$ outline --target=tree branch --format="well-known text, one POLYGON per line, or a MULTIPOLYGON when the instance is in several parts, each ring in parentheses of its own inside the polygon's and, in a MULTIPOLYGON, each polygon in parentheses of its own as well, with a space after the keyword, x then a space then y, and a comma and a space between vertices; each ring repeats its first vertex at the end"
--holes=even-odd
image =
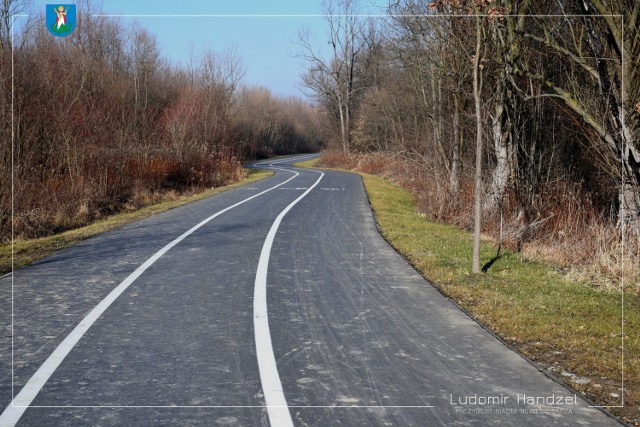
POLYGON ((533 40, 543 44, 548 47, 553 49, 560 53, 564 54, 570 58, 576 63, 586 70, 596 81, 599 81, 599 75, 596 69, 585 62, 584 59, 576 55, 572 52, 565 48, 555 43, 547 37, 543 38, 529 33, 521 32, 523 33, 517 32, 525 38, 533 40))
POLYGON ((557 97, 563 100, 566 105, 577 114, 599 135, 605 140, 612 150, 618 150, 614 137, 598 122, 594 116, 589 113, 583 105, 566 90, 556 85, 552 82, 541 75, 517 68, 515 68, 514 73, 522 77, 527 77, 542 83, 548 88, 555 92, 554 97, 557 97))

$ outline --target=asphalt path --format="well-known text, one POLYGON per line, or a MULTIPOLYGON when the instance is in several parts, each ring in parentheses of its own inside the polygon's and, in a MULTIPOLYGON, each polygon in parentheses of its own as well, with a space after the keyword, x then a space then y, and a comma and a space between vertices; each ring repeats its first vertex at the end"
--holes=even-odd
POLYGON ((155 426, 159 425, 322 426, 429 426, 446 425, 601 426, 621 424, 546 376, 483 329, 412 269, 379 235, 360 177, 353 174, 292 168, 298 157, 263 162, 259 167, 275 170, 274 176, 111 231, 68 248, 0 280, 0 306, 3 320, 0 341, 0 382, 1 426, 155 426))

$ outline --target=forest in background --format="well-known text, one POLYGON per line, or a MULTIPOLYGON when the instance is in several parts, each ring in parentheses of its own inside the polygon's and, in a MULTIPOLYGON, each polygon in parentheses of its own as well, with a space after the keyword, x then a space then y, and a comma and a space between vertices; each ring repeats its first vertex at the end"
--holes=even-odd
POLYGON ((98 11, 89 0, 78 3, 78 26, 70 36, 58 39, 47 32, 42 15, 32 18, 11 37, 11 15, 28 12, 29 1, 7 0, 0 3, 0 176, 0 242, 10 241, 12 225, 15 238, 36 238, 80 226, 113 213, 134 209, 188 192, 198 191, 236 181, 245 175, 243 161, 275 155, 317 151, 325 138, 325 113, 299 98, 279 98, 265 88, 244 86, 242 61, 232 48, 222 53, 205 49, 185 66, 175 66, 162 56, 154 35, 139 26, 125 27, 119 19, 92 17, 98 11), (14 184, 14 216, 11 212, 12 165, 14 184))
POLYGON ((126 28, 115 18, 91 18, 96 11, 88 0, 81 2, 78 28, 68 38, 52 38, 38 16, 20 29, 11 45, 10 16, 25 10, 28 1, 8 0, 0 5, 0 162, 0 241, 9 241, 12 225, 16 238, 34 238, 76 227, 115 212, 131 210, 175 195, 235 181, 244 175, 242 161, 271 155, 314 151, 330 140, 324 163, 386 175, 412 191, 423 215, 473 230, 477 174, 480 179, 482 231, 504 246, 564 267, 578 267, 590 278, 606 287, 617 286, 624 269, 628 285, 640 287, 640 145, 638 134, 640 115, 640 38, 639 3, 632 0, 539 2, 527 0, 390 0, 386 17, 357 16, 365 10, 357 0, 325 1, 321 13, 325 14, 328 53, 315 51, 315 39, 302 29, 299 36, 299 56, 309 61, 304 81, 316 105, 295 98, 281 99, 265 89, 242 85, 243 63, 234 51, 201 51, 187 66, 177 67, 162 57, 154 36, 140 27, 126 28), (12 160, 15 197, 13 221, 11 215, 11 182, 12 160))
POLYGON ((386 17, 362 17, 363 3, 355 0, 324 1, 329 55, 314 51, 314 38, 300 31, 300 56, 309 61, 304 83, 333 123, 330 147, 324 157, 324 164, 386 175, 412 191, 423 214, 434 220, 474 230, 476 199, 483 232, 501 245, 572 270, 606 288, 618 287, 624 272, 627 284, 640 292, 640 76, 640 3, 634 0, 537 2, 525 0, 390 0, 386 17))

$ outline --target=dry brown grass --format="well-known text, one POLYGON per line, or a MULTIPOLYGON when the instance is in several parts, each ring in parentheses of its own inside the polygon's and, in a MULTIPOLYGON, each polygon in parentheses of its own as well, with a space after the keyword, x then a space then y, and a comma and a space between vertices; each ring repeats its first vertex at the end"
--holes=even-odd
MULTIPOLYGON (((562 272, 605 291, 618 290, 624 280, 625 288, 640 293, 640 233, 630 228, 625 231, 625 241, 623 249, 621 229, 593 205, 587 195, 583 194, 578 186, 560 182, 556 182, 542 189, 541 194, 533 202, 527 218, 518 207, 513 194, 507 194, 502 215, 502 246, 519 251, 527 258, 550 263, 562 272)), ((441 168, 431 160, 386 153, 356 154, 331 151, 324 153, 320 166, 335 167, 383 176, 410 191, 414 198, 420 213, 433 220, 453 224, 468 231, 472 228, 473 194, 471 171, 461 177, 459 191, 453 195, 448 189, 448 177, 440 172, 441 168)), ((499 212, 483 212, 483 234, 497 242, 500 240, 501 222, 499 212)))
MULTIPOLYGON (((131 212, 150 205, 175 200, 179 197, 190 195, 238 181, 246 175, 240 161, 230 153, 225 153, 185 159, 181 162, 163 156, 147 159, 133 157, 125 159, 111 156, 106 152, 99 158, 88 158, 80 164, 75 174, 52 173, 36 180, 31 176, 16 176, 15 204, 12 216, 14 239, 34 239, 81 227, 119 212, 131 212)), ((0 237, 0 244, 9 241, 11 236, 9 227, 5 227, 0 237)))
POLYGON ((83 240, 129 223, 140 220, 149 216, 193 202, 233 188, 271 176, 274 172, 268 171, 249 170, 239 181, 228 185, 200 191, 196 188, 186 192, 169 191, 162 193, 139 192, 136 197, 139 203, 146 203, 138 208, 130 204, 125 212, 109 216, 85 226, 49 236, 35 239, 17 239, 11 243, 0 244, 0 274, 24 267, 57 251, 77 243, 83 240))
MULTIPOLYGON (((411 189, 411 193, 377 176, 361 174, 382 234, 418 270, 446 295, 462 306, 481 323, 501 337, 515 350, 527 356, 562 382, 587 396, 599 405, 619 405, 622 386, 621 342, 625 348, 624 377, 624 408, 612 408, 613 413, 633 425, 640 425, 640 363, 636 356, 640 342, 631 332, 638 330, 640 297, 629 292, 624 301, 624 320, 625 336, 621 335, 621 296, 619 292, 606 292, 607 286, 593 286, 545 263, 523 259, 523 255, 507 250, 486 274, 470 275, 472 234, 457 227, 424 219, 426 214, 417 212, 417 200, 424 204, 420 210, 431 209, 430 214, 464 222, 468 215, 462 202, 456 208, 440 205, 448 196, 436 199, 438 187, 423 178, 436 174, 423 168, 419 173, 409 169, 412 162, 399 157, 363 156, 345 156, 340 153, 328 155, 323 165, 344 166, 350 169, 361 167, 394 180, 411 189), (579 385, 578 378, 588 383, 579 385)), ((591 228, 584 226, 585 236, 580 236, 580 227, 568 227, 569 233, 563 231, 559 220, 540 222, 531 235, 537 239, 524 245, 525 250, 544 249, 555 264, 576 262, 584 273, 596 268, 599 279, 615 280, 619 275, 617 253, 620 234, 616 234, 614 225, 606 226, 592 218, 591 228), (586 248, 590 241, 608 255, 593 268, 586 263, 598 257, 598 251, 585 257, 583 253, 571 253, 572 248, 586 248), (565 239, 553 246, 541 231, 547 227, 565 233, 565 239)), ((485 261, 495 257, 495 238, 481 243, 481 259, 485 261)), ((585 220, 578 209, 571 209, 557 217, 585 220)), ((470 198, 471 191, 464 189, 460 199, 470 198)), ((518 225, 506 220, 509 228, 518 225)), ((627 248, 638 247, 633 244, 627 241, 627 248)), ((544 256, 532 253, 528 256, 544 256)))

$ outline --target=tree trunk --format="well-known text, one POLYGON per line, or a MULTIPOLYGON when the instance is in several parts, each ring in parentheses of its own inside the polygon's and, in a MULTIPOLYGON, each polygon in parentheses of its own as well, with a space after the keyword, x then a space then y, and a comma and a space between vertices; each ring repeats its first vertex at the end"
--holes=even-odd
MULTIPOLYGON (((638 122, 636 113, 636 126, 632 127, 633 119, 628 120, 628 112, 634 111, 634 102, 638 101, 638 91, 632 92, 636 95, 634 100, 630 99, 632 67, 632 60, 627 57, 622 62, 622 72, 626 79, 620 88, 621 98, 618 104, 618 117, 620 124, 622 151, 623 174, 622 181, 624 183, 622 191, 621 209, 625 213, 621 218, 624 223, 631 224, 636 231, 640 231, 640 151, 637 147, 638 141, 638 122)), ((637 51, 638 49, 630 49, 630 42, 626 41, 625 49, 630 52, 637 51)), ((640 11, 640 6, 635 5, 636 13, 640 11)))
POLYGON ((620 196, 620 209, 621 213, 620 218, 623 224, 631 225, 636 231, 640 231, 640 153, 629 144, 623 142, 624 149, 622 154, 623 172, 622 180, 623 184, 620 196))
POLYGON ((338 106, 340 122, 341 139, 343 152, 346 153, 348 152, 348 145, 346 135, 346 131, 345 114, 343 108, 342 96, 341 95, 338 88, 336 92, 337 97, 338 101, 338 106))
MULTIPOLYGON (((494 117, 492 119, 492 134, 494 146, 494 153, 496 157, 496 164, 492 176, 492 182, 490 198, 487 202, 487 209, 494 209, 501 206, 503 198, 508 182, 510 173, 509 162, 509 152, 507 130, 505 130, 503 121, 505 112, 504 100, 502 96, 498 96, 496 101, 494 117)), ((505 87, 499 87, 499 93, 503 93, 505 87)), ((504 81, 499 81, 498 85, 503 85, 504 81)))
POLYGON ((449 188, 451 193, 454 194, 458 193, 459 189, 459 175, 461 167, 460 150, 462 135, 460 123, 460 103, 459 96, 456 92, 453 97, 454 101, 453 126, 453 137, 452 158, 450 171, 449 188))
POLYGON ((475 105, 476 131, 476 160, 475 183, 474 227, 474 239, 472 265, 472 273, 480 273, 480 237, 481 231, 482 191, 482 144, 483 140, 482 135, 481 98, 482 78, 479 68, 481 51, 481 35, 482 37, 480 16, 476 15, 476 47, 474 60, 473 77, 473 90, 475 105))

